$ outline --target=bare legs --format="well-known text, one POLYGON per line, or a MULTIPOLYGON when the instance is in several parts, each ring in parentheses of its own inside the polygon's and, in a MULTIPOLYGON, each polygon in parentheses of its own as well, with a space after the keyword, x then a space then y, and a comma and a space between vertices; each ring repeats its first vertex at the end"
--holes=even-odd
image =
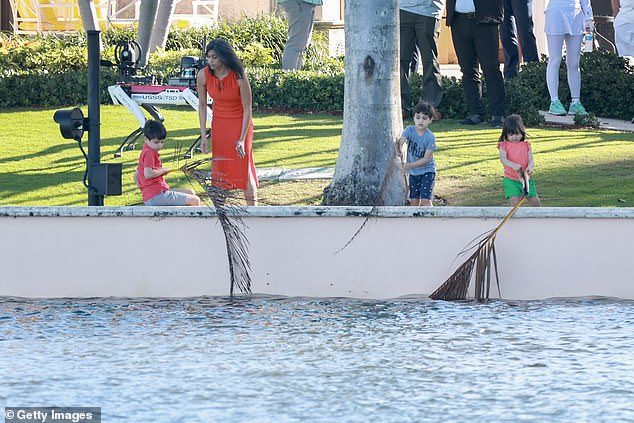
MULTIPOLYGON (((530 197, 526 197, 530 205, 534 207, 539 207, 542 205, 538 196, 532 196, 530 197)), ((509 197, 510 202, 512 207, 516 206, 519 202, 521 200, 522 196, 511 196, 513 197, 509 197)))
POLYGON ((249 179, 247 184, 247 188, 245 190, 245 199, 247 206, 257 206, 258 199, 257 196, 257 185, 254 177, 250 169, 249 172, 249 179))
POLYGON ((426 206, 431 207, 433 206, 432 201, 433 200, 427 199, 410 199, 410 206, 426 206))

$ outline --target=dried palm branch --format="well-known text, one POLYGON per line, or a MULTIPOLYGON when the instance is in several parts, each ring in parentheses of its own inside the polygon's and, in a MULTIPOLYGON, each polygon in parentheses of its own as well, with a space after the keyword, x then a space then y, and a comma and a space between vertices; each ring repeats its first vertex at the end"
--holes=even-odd
POLYGON ((235 287, 241 292, 251 294, 251 268, 248 253, 248 242, 244 230, 246 226, 236 211, 242 207, 236 204, 228 204, 237 198, 228 190, 214 183, 208 175, 208 171, 200 169, 201 165, 210 163, 213 158, 206 158, 189 162, 180 168, 186 176, 197 181, 205 191, 211 200, 215 208, 225 236, 230 275, 230 295, 234 296, 235 287))
MULTIPOLYGON (((498 293, 500 293, 499 280, 499 276, 497 268, 497 260, 494 243, 497 234, 501 228, 512 216, 526 198, 524 195, 496 228, 482 235, 481 239, 475 243, 475 250, 467 260, 461 265, 456 270, 444 283, 428 297, 435 300, 465 300, 471 279, 475 279, 475 300, 485 300, 489 299, 491 280, 491 271, 494 270, 498 293)), ((472 248, 468 247, 460 253, 461 255, 472 248)))
POLYGON ((490 294, 491 270, 494 269, 498 293, 501 297, 494 240, 497 234, 501 228, 512 216, 528 196, 530 178, 527 172, 520 168, 518 175, 522 184, 523 196, 496 228, 481 235, 479 241, 472 241, 459 255, 464 254, 475 246, 475 250, 472 254, 439 288, 430 295, 430 299, 455 300, 465 300, 471 279, 475 279, 475 300, 488 300, 490 294), (491 267, 491 258, 494 262, 491 267), (475 266, 475 275, 473 272, 475 266))

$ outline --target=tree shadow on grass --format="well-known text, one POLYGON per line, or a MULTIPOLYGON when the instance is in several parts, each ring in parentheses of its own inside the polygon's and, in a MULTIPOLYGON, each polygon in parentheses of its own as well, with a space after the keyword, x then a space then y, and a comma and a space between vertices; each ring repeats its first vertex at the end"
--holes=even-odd
MULTIPOLYGON (((630 159, 610 161, 612 162, 585 166, 568 165, 550 169, 536 171, 533 177, 543 206, 566 207, 634 207, 634 156, 630 159)), ((447 206, 508 206, 509 202, 505 199, 502 184, 502 173, 501 168, 499 176, 488 176, 486 182, 472 178, 456 178, 450 177, 444 178, 440 173, 437 181, 437 193, 447 200, 447 206)))

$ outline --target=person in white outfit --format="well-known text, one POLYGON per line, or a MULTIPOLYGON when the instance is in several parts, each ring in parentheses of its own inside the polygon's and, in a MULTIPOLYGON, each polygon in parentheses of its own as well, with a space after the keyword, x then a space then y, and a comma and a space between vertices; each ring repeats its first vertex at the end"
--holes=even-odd
POLYGON ((579 64, 584 31, 593 31, 594 25, 592 8, 589 0, 550 0, 547 4, 545 11, 545 31, 547 39, 549 57, 548 61, 546 79, 551 101, 549 113, 557 115, 575 114, 588 115, 580 101, 581 77, 579 64), (566 62, 568 82, 571 95, 571 103, 567 113, 558 96, 559 80, 559 70, 562 59, 562 49, 565 41, 566 49, 566 62))
POLYGON ((619 56, 624 57, 634 57, 634 0, 612 0, 613 15, 615 16, 614 22, 615 40, 616 45, 619 56))
MULTIPOLYGON (((615 17, 614 22, 615 39, 618 55, 629 59, 632 64, 634 61, 634 0, 612 0, 612 10, 615 17)), ((634 117, 631 122, 634 123, 634 117)))

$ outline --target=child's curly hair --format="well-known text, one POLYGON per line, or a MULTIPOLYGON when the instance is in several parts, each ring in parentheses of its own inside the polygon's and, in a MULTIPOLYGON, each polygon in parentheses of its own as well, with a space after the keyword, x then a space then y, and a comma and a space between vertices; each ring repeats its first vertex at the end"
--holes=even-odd
POLYGON ((420 101, 413 109, 413 113, 415 114, 419 114, 421 113, 426 115, 431 119, 432 119, 434 112, 434 106, 433 106, 429 103, 424 101, 420 101))

